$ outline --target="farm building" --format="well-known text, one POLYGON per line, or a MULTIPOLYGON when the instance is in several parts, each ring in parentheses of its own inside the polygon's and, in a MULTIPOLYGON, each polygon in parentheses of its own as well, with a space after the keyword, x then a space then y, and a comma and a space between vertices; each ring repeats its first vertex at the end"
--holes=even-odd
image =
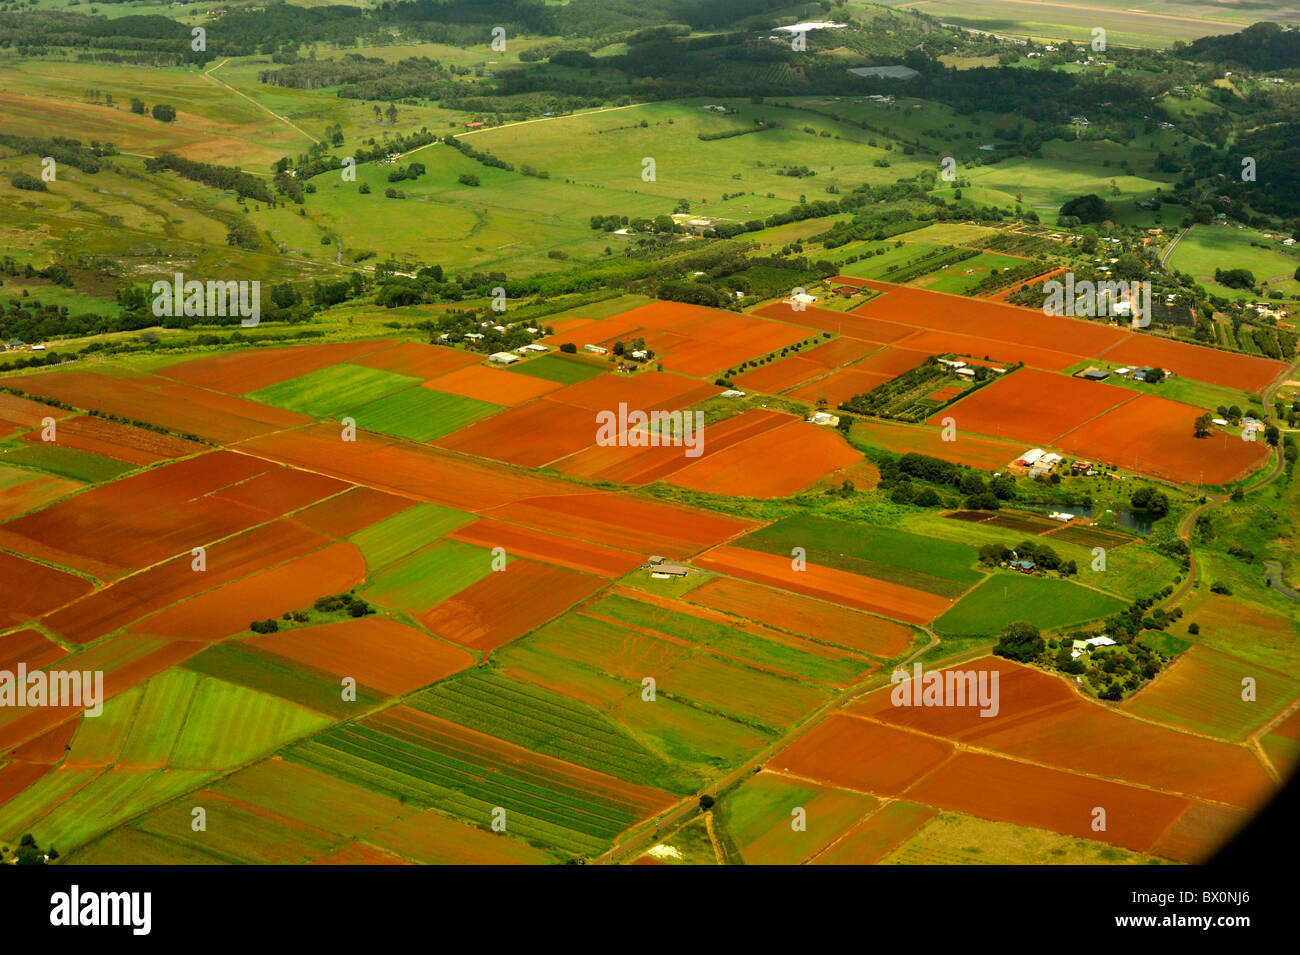
POLYGON ((520 360, 519 356, 509 352, 497 352, 489 356, 489 360, 497 364, 508 365, 512 364, 520 360))
POLYGON ((1078 377, 1095 381, 1102 381, 1109 377, 1111 374, 1103 369, 1091 366, 1078 373, 1078 377))
POLYGON ((972 368, 964 367, 954 369, 954 373, 959 376, 964 378, 973 379, 975 375, 975 370, 972 368))
POLYGON ((608 353, 608 349, 602 346, 591 344, 584 344, 584 350, 590 352, 601 355, 604 355, 608 353))
POLYGON ((680 564, 670 563, 665 562, 654 566, 651 571, 651 577, 659 579, 677 578, 681 578, 686 576, 690 573, 690 569, 680 564))
POLYGON ((838 426, 840 420, 838 416, 819 411, 812 414, 807 420, 814 425, 835 427, 838 426))
POLYGON ((730 389, 721 393, 719 397, 732 398, 744 397, 746 393, 743 391, 735 389, 730 389))
POLYGON ((1023 466, 1031 466, 1044 456, 1045 452, 1041 449, 1035 448, 1027 451, 1013 463, 1023 466))
POLYGON ((546 346, 534 343, 531 343, 520 347, 517 351, 520 353, 544 353, 549 350, 546 346))

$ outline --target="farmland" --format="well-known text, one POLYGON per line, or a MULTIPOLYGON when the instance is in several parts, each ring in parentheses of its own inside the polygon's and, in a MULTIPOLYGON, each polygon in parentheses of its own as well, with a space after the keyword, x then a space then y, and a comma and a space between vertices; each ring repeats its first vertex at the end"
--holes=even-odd
POLYGON ((1254 18, 1300 23, 1291 8, 1258 12, 1199 0, 1131 10, 1106 0, 1083 12, 1020 0, 890 0, 800 9, 765 0, 469 4, 85 5, 36 0, 0 15, 0 667, 41 689, 28 699, 0 693, 0 832, 8 861, 61 865, 1100 864, 1205 863, 1262 809, 1300 763, 1296 486, 1300 206, 1293 193, 1295 36, 1254 18), (1150 322, 1103 294, 1096 314, 1049 314, 1038 283, 1062 277, 1152 284, 1150 322), (825 15, 833 27, 778 31, 825 15), (1261 178, 1236 175, 1247 151, 1261 178), (1085 46, 1100 23, 1111 48, 1085 46))

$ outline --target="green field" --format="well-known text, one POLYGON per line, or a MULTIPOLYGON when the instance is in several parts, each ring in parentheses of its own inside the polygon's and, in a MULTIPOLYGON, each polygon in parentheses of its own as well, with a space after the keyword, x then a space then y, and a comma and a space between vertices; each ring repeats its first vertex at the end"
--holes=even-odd
POLYGON ((584 381, 603 373, 605 369, 594 363, 565 357, 561 355, 544 355, 512 367, 510 371, 561 383, 567 385, 584 381))
POLYGON ((354 534, 350 539, 362 552, 368 568, 372 573, 434 541, 451 531, 468 523, 474 519, 472 515, 426 502, 421 502, 354 534))
POLYGON ((418 693, 406 703, 423 711, 546 754, 635 783, 654 786, 683 794, 693 791, 700 781, 695 775, 670 764, 595 707, 540 688, 493 673, 474 670, 418 693))
POLYGON ((1227 225, 1193 225, 1178 244, 1169 260, 1169 267, 1192 275, 1201 286, 1213 294, 1232 300, 1255 302, 1259 296, 1249 290, 1231 288, 1214 281, 1215 270, 1248 269, 1257 283, 1268 283, 1269 289, 1279 291, 1288 297, 1300 296, 1300 282, 1295 281, 1295 274, 1300 265, 1300 254, 1282 245, 1280 239, 1270 239, 1261 231, 1227 225))
POLYGON ((991 576, 935 621, 933 626, 938 633, 959 636, 996 635, 1013 621, 1026 621, 1045 631, 1062 629, 1105 617, 1125 608, 1122 601, 1066 580, 1033 577, 1011 572, 1001 572, 991 576))
POLYGON ((271 694, 289 703, 337 718, 344 718, 381 699, 382 695, 358 685, 355 702, 342 699, 341 686, 335 680, 271 659, 248 646, 233 641, 211 647, 185 662, 185 669, 217 678, 258 693, 271 694))
POLYGON ((44 442, 12 441, 0 447, 0 464, 25 468, 89 483, 99 483, 112 480, 128 472, 137 469, 136 465, 106 456, 44 442))
POLYGON ((280 745, 327 725, 330 721, 321 715, 294 705, 278 697, 212 678, 199 681, 194 691, 186 718, 169 760, 172 768, 229 770, 280 745))
MULTIPOLYGON (((638 628, 654 631, 707 647, 719 653, 765 669, 774 670, 794 677, 846 685, 868 668, 864 660, 846 655, 831 656, 828 649, 790 639, 792 643, 782 643, 726 625, 612 594, 586 608, 587 614, 609 617, 638 628)), ((829 641, 835 635, 826 635, 829 641)))
POLYGON ((402 390, 345 412, 356 420, 358 427, 416 441, 427 442, 450 433, 501 410, 499 406, 475 399, 440 392, 418 386, 402 390))
POLYGON ((957 596, 979 582, 982 576, 975 568, 978 556, 976 548, 944 540, 920 536, 900 529, 807 516, 785 518, 742 539, 740 546, 789 557, 795 547, 803 547, 808 562, 828 566, 945 596, 957 596))
POLYGON ((317 417, 334 416, 421 383, 419 378, 341 362, 331 367, 308 373, 252 393, 248 397, 258 401, 317 417))
POLYGON ((869 795, 800 784, 762 772, 746 780, 736 789, 729 791, 719 800, 717 814, 746 864, 797 865, 836 838, 877 806, 877 800, 869 795), (804 829, 794 829, 795 810, 803 810, 804 829))
POLYGON ((369 580, 363 591, 367 597, 381 604, 413 612, 425 611, 492 572, 493 554, 487 549, 457 541, 447 540, 437 542, 417 552, 387 565, 369 580))

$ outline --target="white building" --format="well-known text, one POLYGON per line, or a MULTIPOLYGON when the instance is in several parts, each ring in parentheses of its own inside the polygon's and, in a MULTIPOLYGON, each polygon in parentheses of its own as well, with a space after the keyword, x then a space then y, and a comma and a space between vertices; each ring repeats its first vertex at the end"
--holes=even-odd
POLYGON ((497 352, 489 356, 489 360, 496 363, 504 365, 509 365, 521 360, 519 356, 510 352, 497 352))

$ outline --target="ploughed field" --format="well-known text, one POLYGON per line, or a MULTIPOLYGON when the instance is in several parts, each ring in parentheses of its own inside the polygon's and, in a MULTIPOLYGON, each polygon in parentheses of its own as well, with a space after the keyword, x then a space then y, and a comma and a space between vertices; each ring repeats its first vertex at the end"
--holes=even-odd
MULTIPOLYGON (((852 698, 939 633, 992 638, 999 615, 987 602, 997 572, 978 567, 977 547, 910 531, 810 516, 758 520, 667 502, 637 491, 650 483, 736 498, 779 498, 859 472, 863 458, 837 431, 755 405, 708 419, 698 456, 655 439, 670 429, 616 414, 602 433, 602 412, 718 408, 716 374, 776 349, 792 348, 785 359, 760 365, 758 387, 814 388, 850 367, 886 380, 927 352, 886 351, 917 328, 824 339, 817 314, 766 319, 658 302, 612 318, 568 321, 558 337, 579 344, 578 356, 551 352, 502 369, 460 349, 386 340, 219 352, 144 370, 76 366, 6 378, 0 416, 19 457, 0 461, 0 591, 6 610, 0 644, 2 669, 103 671, 102 713, 77 704, 0 708, 0 835, 14 842, 26 831, 80 862, 542 862, 599 857, 655 817, 760 762, 797 780, 773 785, 738 837, 764 860, 802 861, 803 845, 765 834, 777 798, 800 798, 837 829, 822 861, 871 861, 950 811, 1066 834, 1078 828, 1024 797, 979 803, 962 773, 990 771, 1014 790, 1054 793, 1069 806, 1104 792, 1169 824, 1126 825, 1101 841, 1181 860, 1265 795, 1271 782, 1242 742, 1257 732, 1285 741, 1288 730, 1248 716, 1219 720, 1184 700, 1184 688, 1235 674, 1231 655, 1205 652, 1127 714, 1078 699, 1056 700, 1071 722, 1098 725, 1091 744, 1064 758, 1066 718, 954 754, 959 728, 913 725, 852 698), (642 336, 665 366, 621 373, 580 347, 642 336), (643 565, 653 555, 694 568, 686 580, 652 578, 643 565), (190 807, 208 807, 208 832, 191 829, 190 807), (1220 782, 1194 770, 1196 760, 1224 768, 1220 782), (1161 753, 1144 775, 1132 753, 1161 753), (792 728, 810 732, 786 747, 792 728)), ((1120 600, 1065 581, 1044 605, 1045 627, 1105 616, 1120 600)), ((1052 417, 1043 428, 1084 428, 1082 404, 1052 417)), ((1007 684, 1047 696, 1031 671, 1010 670, 1007 684)), ((1283 712, 1291 683, 1269 691, 1268 716, 1283 712)))

